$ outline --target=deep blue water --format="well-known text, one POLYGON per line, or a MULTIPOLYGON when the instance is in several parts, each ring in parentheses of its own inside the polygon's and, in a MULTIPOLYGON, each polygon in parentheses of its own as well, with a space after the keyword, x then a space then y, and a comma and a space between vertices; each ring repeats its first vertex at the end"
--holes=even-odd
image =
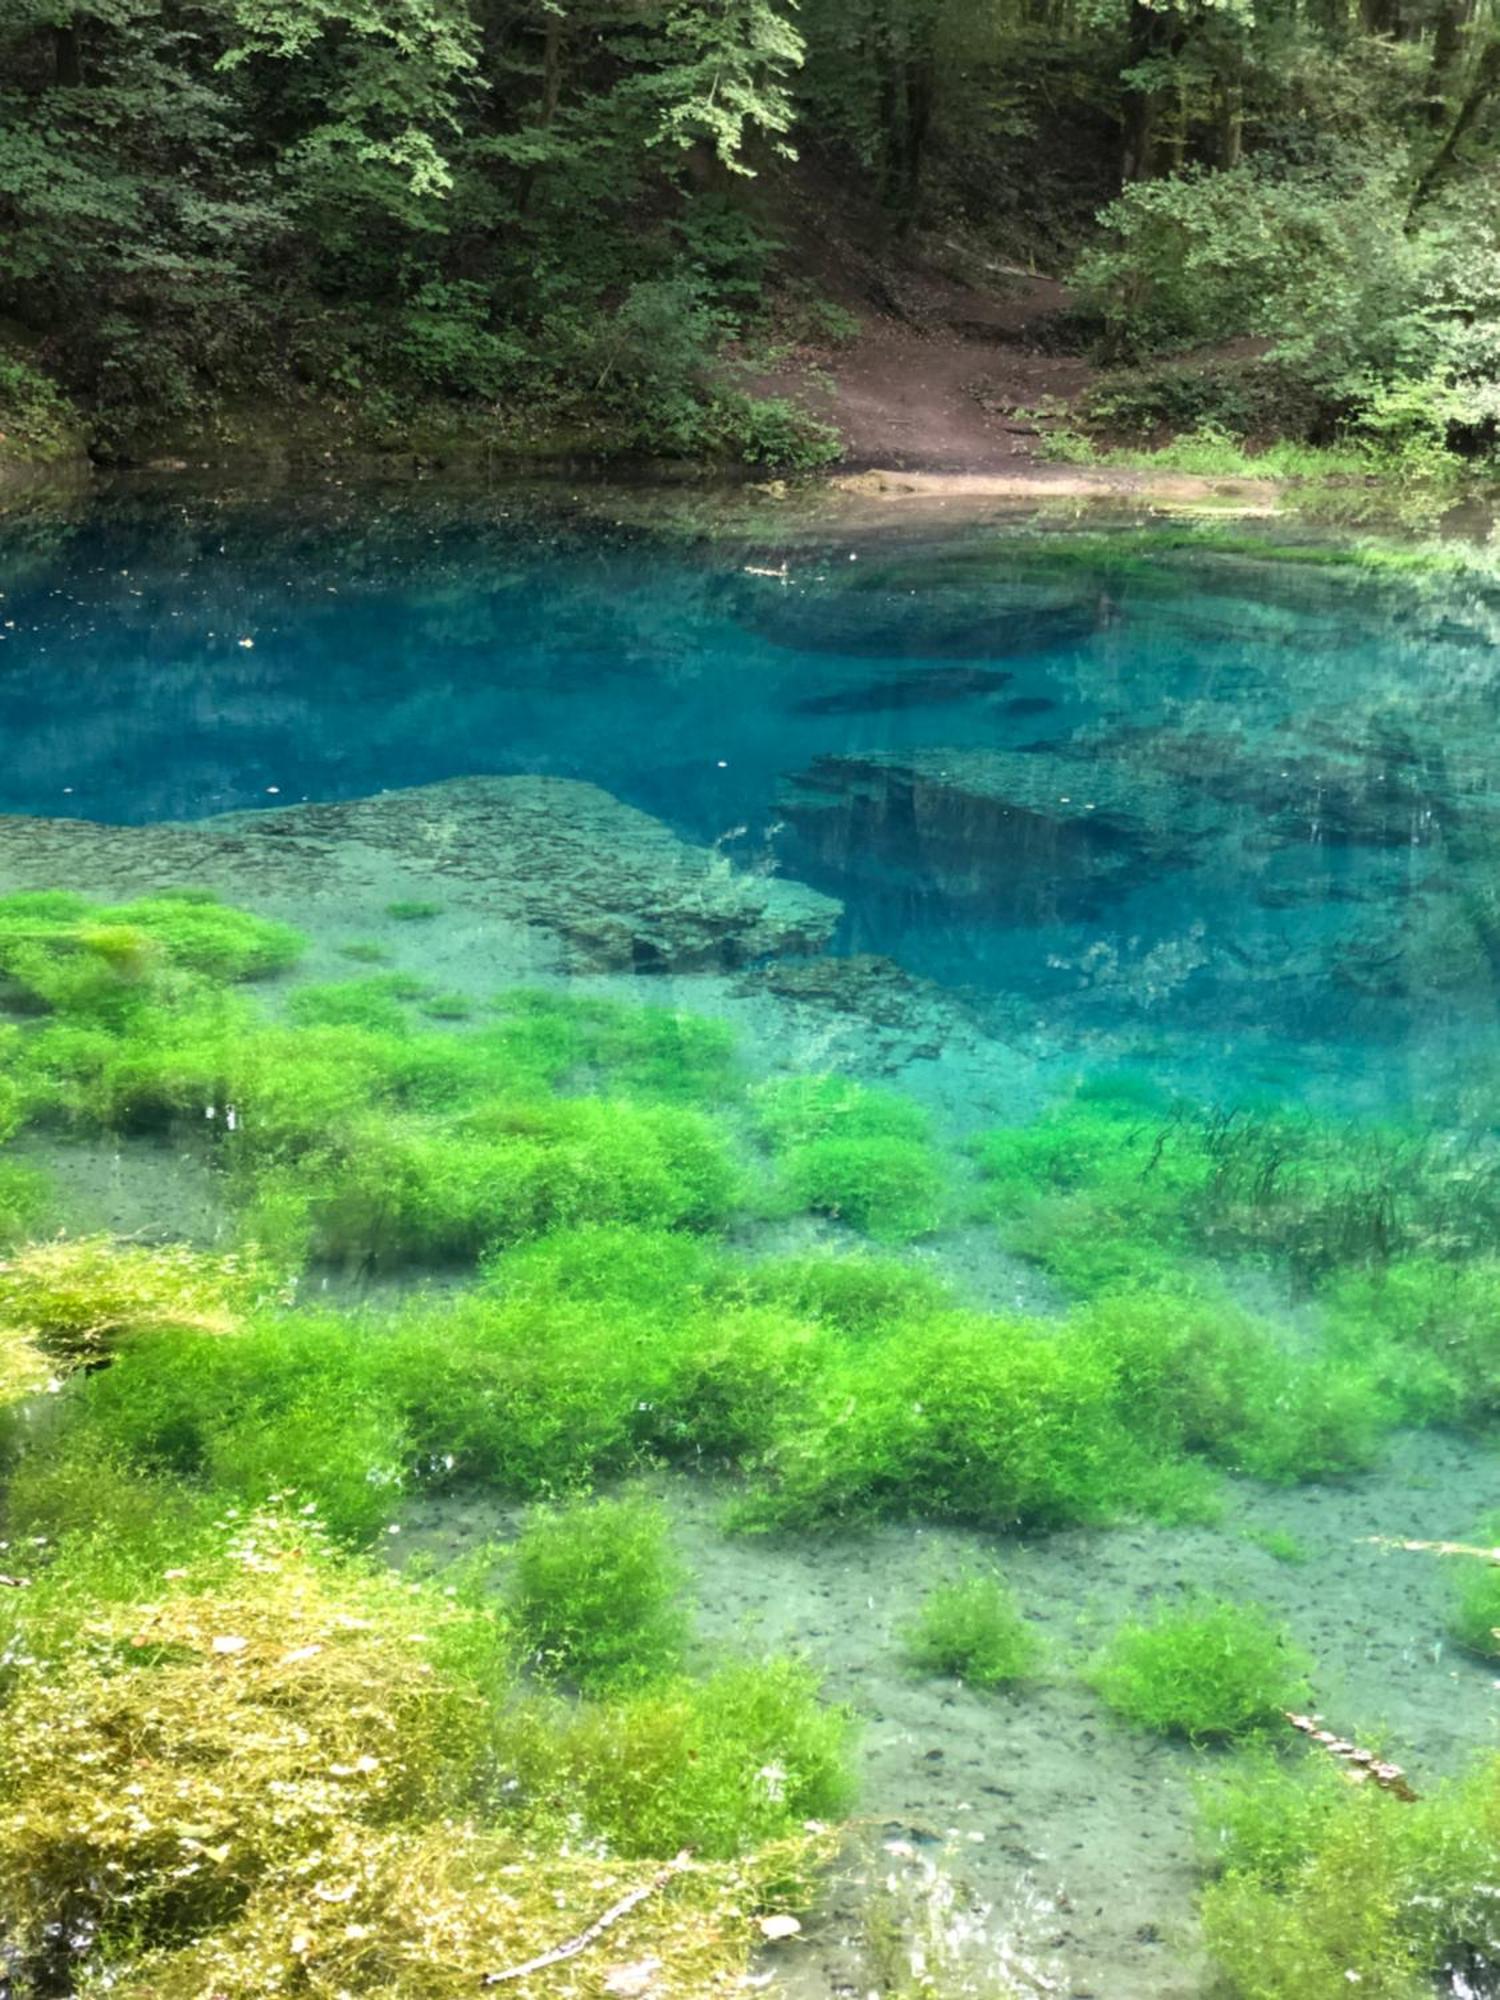
POLYGON ((369 794, 472 773, 546 773, 586 779, 746 863, 772 863, 844 898, 843 948, 884 952, 943 982, 1027 997, 1107 1029, 1153 1023, 1326 1051, 1346 1071, 1437 1027, 1461 1038, 1492 1026, 1500 912, 1500 594, 1469 578, 1389 576, 1247 553, 1164 548, 1149 529, 968 525, 727 543, 593 524, 566 507, 414 496, 392 505, 177 500, 168 494, 0 528, 0 811, 138 823, 369 794))

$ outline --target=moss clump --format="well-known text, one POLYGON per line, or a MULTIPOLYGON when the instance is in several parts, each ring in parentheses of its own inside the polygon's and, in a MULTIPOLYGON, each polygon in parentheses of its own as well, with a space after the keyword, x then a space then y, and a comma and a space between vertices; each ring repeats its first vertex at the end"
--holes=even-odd
POLYGON ((250 1257, 204 1255, 178 1245, 152 1249, 97 1237, 31 1244, 0 1262, 0 1403, 46 1388, 74 1368, 98 1362, 116 1349, 121 1341, 170 1328, 210 1334, 230 1334, 275 1287, 270 1273, 250 1257))
POLYGON ((1409 1804, 1372 1785, 1351 1786, 1329 1767, 1256 1765, 1209 1795, 1202 1819, 1220 1874, 1205 1890, 1202 1913, 1205 1937, 1222 1989, 1234 2000, 1334 2000, 1353 1991, 1391 2000, 1423 2000, 1435 1991, 1476 1990, 1475 1976, 1494 1963, 1499 1945, 1494 1912, 1494 1859, 1500 1827, 1500 1761, 1488 1757, 1470 1776, 1409 1804))
POLYGON ((1433 1249, 1448 1257, 1490 1242, 1500 1215, 1500 1168, 1484 1141, 1466 1147, 1400 1127, 1327 1123, 1304 1115, 1196 1109, 1143 1092, 1126 1080, 1101 1082, 1054 1107, 1031 1125, 991 1132, 975 1148, 990 1208, 1009 1247, 1036 1260, 1079 1296, 1133 1282, 1159 1283, 1189 1255, 1257 1254, 1282 1260, 1304 1279, 1346 1266, 1381 1266, 1416 1250, 1433 1249))
MULTIPOLYGON (((1448 1627, 1460 1644, 1483 1659, 1500 1660, 1500 1564, 1465 1557, 1458 1573, 1448 1627)), ((1500 1517, 1493 1517, 1481 1523, 1475 1538, 1480 1546, 1491 1546, 1500 1540, 1500 1517)))
POLYGON ((307 947, 305 938, 290 927, 219 903, 207 891, 170 891, 118 905, 98 905, 83 898, 58 892, 24 892, 0 898, 0 970, 50 1004, 55 987, 66 991, 65 969, 79 959, 92 959, 124 979, 138 979, 158 962, 199 973, 215 980, 236 981, 266 976, 294 964, 307 947))
POLYGON ((876 1335, 891 1327, 927 1315, 951 1311, 956 1303, 951 1291, 935 1273, 889 1257, 856 1254, 808 1256, 766 1260, 746 1269, 741 1282, 751 1298, 776 1304, 798 1316, 826 1324, 849 1336, 876 1335))
POLYGON ((1365 1366, 1378 1370, 1390 1396, 1408 1422, 1486 1423, 1500 1411, 1500 1260, 1484 1256, 1460 1262, 1429 1256, 1401 1260, 1379 1270, 1341 1274, 1324 1292, 1330 1319, 1330 1341, 1337 1353, 1363 1358, 1365 1366))
POLYGON ((464 1020, 470 1018, 475 1010, 474 1002, 469 996, 456 992, 438 992, 429 995, 419 1002, 419 1011, 426 1017, 439 1020, 464 1020))
POLYGON ((896 1139, 922 1143, 929 1137, 929 1120, 916 1102, 893 1092, 874 1089, 835 1075, 784 1077, 763 1086, 753 1095, 757 1127, 771 1149, 778 1153, 822 1139, 896 1139))
POLYGON ((411 1025, 402 1002, 412 997, 405 975, 391 974, 301 987, 289 996, 287 1010, 290 1019, 301 1026, 356 1028, 381 1037, 405 1037, 411 1025))
POLYGON ((441 914, 444 906, 437 902, 414 899, 392 901, 385 906, 385 914, 394 921, 413 922, 429 920, 441 914))
POLYGON ((24 1991, 99 1981, 138 2000, 190 2000, 208 1991, 242 2000, 314 1990, 415 2000, 473 1992, 486 1974, 527 1962, 580 1932, 684 1846, 695 1852, 665 1892, 646 1899, 610 1932, 610 1948, 653 1961, 653 1990, 673 2000, 738 1989, 756 1937, 755 1912, 806 1900, 815 1863, 830 1856, 834 1837, 807 1832, 806 1815, 847 1799, 846 1725, 799 1668, 768 1662, 607 1707, 506 1702, 509 1643, 502 1624, 457 1593, 337 1559, 307 1514, 280 1507, 210 1528, 181 1522, 124 1546, 108 1532, 69 1540, 57 1561, 0 1609, 10 1695, 0 1761, 0 1916, 24 1991))
POLYGON ((1138 1288, 1107 1294, 1079 1310, 1071 1323, 1074 1336, 1116 1371, 1122 1412, 1142 1432, 1152 1432, 1164 1450, 1203 1453, 1222 1466, 1277 1484, 1347 1475, 1372 1463, 1399 1410, 1382 1388, 1379 1374, 1357 1359, 1310 1357, 1289 1348, 1283 1334, 1242 1311, 1210 1289, 1184 1285, 1177 1288, 1138 1288))
POLYGON ((882 1517, 952 1520, 990 1526, 1104 1519, 1140 1495, 1157 1475, 1118 1412, 1113 1374, 1106 1359, 1029 1325, 952 1313, 892 1327, 878 1340, 835 1346, 803 1407, 787 1419, 766 1464, 767 1490, 751 1502, 750 1519, 791 1527, 882 1517))
POLYGON ((0 1758, 0 1843, 8 1935, 25 1960, 44 1965, 62 1934, 90 1936, 104 1951, 186 1942, 236 1917, 256 1888, 315 1863, 331 1827, 388 1827, 444 1815, 475 1795, 484 1758, 483 1710, 465 1681, 491 1643, 477 1616, 374 1572, 338 1569, 307 1519, 271 1514, 251 1518, 186 1561, 146 1604, 100 1602, 65 1573, 47 1580, 17 1618, 28 1664, 17 1671, 0 1758))
POLYGON ((311 1153, 279 1184, 304 1200, 319 1254, 333 1259, 392 1262, 472 1259, 487 1250, 578 1223, 617 1221, 656 1227, 707 1228, 727 1216, 738 1194, 738 1174, 716 1131, 701 1115, 684 1108, 588 1098, 487 1106, 445 1130, 392 1120, 353 1126, 338 1162, 311 1153))
POLYGON ((570 1801, 618 1854, 672 1854, 689 1843, 706 1859, 727 1859, 840 1817, 853 1801, 848 1761, 853 1727, 848 1713, 819 1702, 815 1677, 803 1664, 783 1659, 726 1666, 702 1681, 677 1680, 616 1702, 587 1705, 563 1720, 549 1709, 519 1710, 501 1723, 499 1748, 535 1811, 556 1810, 570 1801))
POLYGON ((943 1221, 945 1188, 939 1160, 925 1144, 896 1138, 829 1137, 789 1148, 783 1160, 782 1186, 793 1205, 844 1221, 879 1242, 904 1242, 932 1233, 943 1221))
POLYGON ((1286 1709, 1299 1707, 1307 1701, 1306 1660, 1290 1643, 1286 1634, 1254 1606, 1204 1598, 1164 1613, 1149 1623, 1130 1623, 1120 1629, 1093 1669, 1093 1683, 1113 1711, 1138 1727, 1199 1742, 1222 1742, 1244 1737, 1275 1724, 1286 1709))
POLYGON ((1037 1663, 1039 1648, 1001 1577, 991 1573, 974 1573, 940 1582, 926 1595, 916 1616, 901 1631, 903 1650, 910 1665, 922 1673, 955 1675, 977 1687, 992 1688, 1024 1679, 1037 1663))
POLYGON ((607 1302, 653 1316, 680 1315, 732 1286, 731 1267, 719 1245, 679 1231, 621 1224, 587 1224, 558 1230, 498 1254, 486 1262, 481 1277, 486 1288, 498 1296, 517 1300, 607 1302))
POLYGON ((833 1216, 881 1242, 905 1242, 932 1232, 940 1225, 946 1208, 943 1166, 930 1144, 927 1114, 910 1099, 833 1075, 783 1078, 761 1087, 754 1097, 756 1126, 779 1162, 781 1195, 791 1206, 833 1216))
POLYGON ((583 1500, 532 1515, 515 1546, 513 1607, 516 1629, 533 1669, 592 1695, 662 1678, 680 1667, 688 1627, 681 1600, 685 1576, 670 1548, 666 1518, 659 1507, 640 1497, 614 1500, 583 1500))

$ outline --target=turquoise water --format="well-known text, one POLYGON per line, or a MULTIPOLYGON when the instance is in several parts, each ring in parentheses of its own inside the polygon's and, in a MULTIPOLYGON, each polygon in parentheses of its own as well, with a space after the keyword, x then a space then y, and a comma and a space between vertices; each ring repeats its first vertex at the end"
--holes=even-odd
MULTIPOLYGON (((234 1841, 195 1788, 214 1762, 227 1662, 316 1658, 332 1630, 371 1631, 370 1714, 385 1697, 381 1586, 402 1577, 405 1629, 504 1608, 509 1650, 465 1696, 489 1747, 415 1814, 442 1846, 516 1838, 545 1893, 537 1931, 442 1929, 444 1993, 558 1941, 685 1848, 708 1868, 853 1814, 795 1895, 802 1931, 735 1947, 784 2000, 1006 2000, 1043 1990, 1102 2000, 1492 1993, 1499 1730, 1489 1575, 1377 1542, 1492 1542, 1500 1385, 1500 586, 1478 553, 1380 548, 1277 526, 720 509, 634 495, 359 489, 204 494, 166 480, 0 521, 0 1513, 39 1589, 0 1593, 0 1694, 21 1737, 51 1713, 50 1645, 67 1667, 70 1731, 26 1738, 36 1782, 136 1797, 208 1855, 260 1854, 254 1757, 233 1753, 234 1841), (155 1718, 152 1757, 118 1766, 120 1662, 176 1673, 206 1718, 187 1758, 155 1718), (224 1593, 223 1564, 261 1536, 346 1609, 306 1640, 306 1604, 224 1593), (1410 1774, 1370 1818, 1285 1711, 1312 1709, 1410 1774), (1196 1668, 1122 1668, 1135 1624, 1204 1613, 1196 1668), (1360 1859, 1325 1878, 1316 1817, 1326 1806, 1360 1859), (1259 1792, 1242 1816, 1194 1800, 1204 1774, 1259 1792), (1240 1901, 1215 1905, 1214 1856, 1231 1853, 1240 1901), (1276 1825, 1294 1862, 1267 1860, 1244 1827, 1276 1825), (944 1589, 957 1635, 913 1632, 944 1589), (1390 1880, 1394 1933, 1357 1900, 1390 1880), (1478 1768, 1487 1806, 1441 1786, 1478 1768), (989 1655, 964 1621, 990 1602, 989 1655), (549 1503, 599 1496, 559 1528, 549 1503)), ((297 1991, 312 1938, 333 1991, 396 1993, 344 1948, 407 1918, 411 1872, 361 1876, 345 1934, 297 1903, 312 1864, 269 1836, 260 1900, 200 1912, 152 1847, 120 1838, 131 1890, 112 1911, 95 1851, 13 1815, 0 1755, 0 1913, 21 1992, 69 1992, 78 1962, 128 1994, 297 1991)), ((650 1928, 529 1995, 628 1992, 701 2000, 671 1935, 650 1928)), ((415 1706, 431 1762, 465 1731, 415 1706)), ((339 1736, 341 1781, 379 1768, 339 1736)))
POLYGON ((1445 1018, 1489 1018, 1497 937, 1490 889, 1500 832, 1495 646, 1500 592, 1467 578, 1416 578, 1255 558, 1253 530, 1235 554, 1163 550, 1150 531, 900 530, 727 547, 523 507, 415 501, 353 528, 322 506, 135 503, 89 515, 11 576, 0 655, 1 809, 132 825, 366 795, 479 772, 587 779, 747 869, 775 869, 836 895, 846 907, 837 948, 884 954, 941 983, 1027 1000, 1056 1020, 1231 1034, 1248 1080, 1302 1060, 1350 1093, 1404 1089, 1401 1051, 1445 1018), (1384 1079, 1363 1075, 1370 1047, 1386 1055, 1384 1079))

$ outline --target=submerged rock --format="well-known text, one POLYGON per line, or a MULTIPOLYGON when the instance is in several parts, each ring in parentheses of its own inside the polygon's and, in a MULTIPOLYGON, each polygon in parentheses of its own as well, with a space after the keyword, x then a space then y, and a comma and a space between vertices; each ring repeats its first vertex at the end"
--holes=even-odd
POLYGON ((438 890, 449 908, 551 935, 559 969, 651 972, 734 968, 769 953, 813 954, 824 948, 842 913, 839 902, 801 883, 734 870, 719 852, 689 844, 661 823, 586 782, 542 776, 468 778, 345 802, 303 805, 146 827, 103 826, 91 822, 0 817, 0 881, 11 887, 65 886, 113 894, 192 882, 245 898, 317 905, 438 890))
POLYGON ((917 749, 819 758, 789 789, 780 807, 819 865, 840 876, 882 875, 887 881, 962 906, 1040 920, 1077 892, 1126 887, 1149 872, 1193 863, 1204 843, 1224 831, 1221 815, 1170 781, 1149 783, 1102 762, 1043 751, 987 749, 917 749))
POLYGON ((952 665, 934 667, 920 673, 903 675, 809 697, 794 703, 793 712, 804 715, 824 715, 874 713, 992 698, 1014 679, 1012 672, 975 666, 952 665))

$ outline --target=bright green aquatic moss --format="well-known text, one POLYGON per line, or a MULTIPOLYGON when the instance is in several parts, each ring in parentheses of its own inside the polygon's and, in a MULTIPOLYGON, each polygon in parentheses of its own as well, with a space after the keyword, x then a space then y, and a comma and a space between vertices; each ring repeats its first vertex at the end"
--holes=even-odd
POLYGON ((828 1136, 788 1147, 782 1158, 782 1187, 792 1205, 842 1221, 880 1243, 900 1243, 933 1233, 944 1219, 945 1189, 940 1159, 924 1143, 895 1137, 828 1136))
POLYGON ((1285 1710, 1306 1704, 1308 1662, 1291 1644, 1286 1633, 1253 1605, 1200 1597, 1149 1621, 1122 1626, 1093 1668, 1093 1683, 1110 1707, 1130 1723, 1160 1734, 1183 1736, 1195 1742, 1221 1742, 1243 1737, 1276 1724, 1285 1710))
POLYGON ((775 1153, 831 1138, 924 1141, 929 1137, 929 1122, 923 1110, 912 1100, 890 1091, 873 1089, 846 1078, 828 1074, 782 1078, 762 1086, 753 1095, 756 1126, 775 1153))
POLYGON ((1494 1858, 1500 1833, 1500 1760, 1485 1758, 1470 1775, 1410 1804, 1373 1785, 1350 1786, 1330 1769, 1256 1767, 1207 1799, 1202 1816, 1221 1874, 1205 1891, 1202 1913, 1205 1937, 1221 1986, 1233 2000, 1341 2000, 1351 1992, 1378 1995, 1380 2000, 1424 2000, 1435 1991, 1461 1991, 1480 1967, 1493 1963, 1500 1943, 1494 1909, 1494 1858))
POLYGON ((853 1793, 848 1764, 853 1732, 848 1713, 819 1702, 815 1675, 799 1662, 775 1660, 724 1667, 701 1682, 678 1680, 619 1702, 586 1706, 565 1722, 546 1709, 519 1709, 500 1723, 499 1752, 533 1809, 571 1806, 622 1855, 669 1855, 690 1844, 705 1858, 728 1858, 765 1842, 784 1839, 812 1821, 835 1821, 849 1808, 853 1793))
POLYGON ((708 1228, 728 1215, 738 1194, 738 1173, 718 1134, 698 1113, 682 1108, 590 1098, 485 1106, 446 1130, 391 1119, 352 1127, 339 1161, 312 1154, 296 1167, 296 1189, 305 1200, 317 1251, 327 1258, 387 1264, 471 1260, 485 1251, 571 1225, 617 1221, 656 1227, 708 1228))
POLYGON ((518 1639, 533 1670, 593 1695, 648 1683, 680 1670, 688 1629, 683 1600, 685 1573, 671 1550, 665 1513, 642 1496, 578 1501, 564 1507, 540 1510, 529 1517, 513 1550, 514 1582, 511 1603, 518 1639))
POLYGON ((915 1617, 901 1629, 902 1649, 909 1664, 919 1672, 957 1676, 976 1687, 993 1688, 1024 1679, 1035 1667, 1040 1650, 1035 1636, 1023 1618, 1009 1589, 996 1573, 963 1574, 935 1585, 925 1596, 915 1617))

